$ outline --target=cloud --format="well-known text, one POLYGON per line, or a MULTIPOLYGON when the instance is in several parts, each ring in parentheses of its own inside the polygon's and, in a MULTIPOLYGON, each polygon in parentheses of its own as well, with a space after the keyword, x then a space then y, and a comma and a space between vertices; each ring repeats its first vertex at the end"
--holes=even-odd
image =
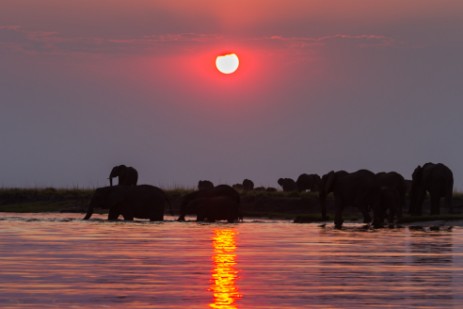
POLYGON ((166 47, 182 48, 182 45, 199 44, 220 40, 220 36, 214 35, 189 33, 173 34, 152 35, 135 38, 118 38, 96 37, 65 37, 56 32, 29 31, 15 25, 4 25, 0 27, 0 46, 5 49, 17 52, 30 53, 62 54, 77 53, 102 54, 127 54, 142 53, 147 51, 160 50, 166 47))
POLYGON ((371 34, 359 34, 355 35, 349 34, 336 34, 332 35, 317 37, 287 37, 276 35, 270 37, 270 40, 284 42, 294 47, 301 47, 301 48, 313 46, 324 46, 329 44, 333 42, 346 41, 355 43, 361 46, 390 46, 394 44, 395 40, 389 37, 383 35, 371 34))
MULTIPOLYGON (((105 54, 119 55, 170 53, 210 43, 215 43, 226 40, 224 36, 211 34, 186 33, 149 35, 138 37, 119 38, 115 37, 83 37, 63 36, 58 32, 30 31, 16 25, 2 25, 0 29, 0 47, 7 50, 29 54, 105 54)), ((265 42, 282 47, 288 47, 298 49, 303 49, 320 46, 326 46, 338 42, 349 42, 363 47, 374 46, 391 46, 395 41, 387 36, 372 34, 336 34, 319 37, 287 37, 276 35, 261 38, 245 38, 244 41, 258 41, 265 42)))
POLYGON ((0 45, 3 49, 10 50, 15 52, 34 53, 46 52, 54 49, 51 43, 56 34, 55 32, 33 31, 27 31, 23 30, 20 26, 12 25, 4 25, 0 27, 0 45))

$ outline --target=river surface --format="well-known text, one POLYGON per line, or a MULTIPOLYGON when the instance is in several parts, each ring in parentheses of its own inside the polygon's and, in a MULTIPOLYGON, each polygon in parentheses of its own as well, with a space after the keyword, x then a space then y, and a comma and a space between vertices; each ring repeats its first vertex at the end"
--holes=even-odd
POLYGON ((287 221, 249 220, 238 224, 216 223, 176 222, 172 217, 164 222, 107 222, 102 215, 94 215, 90 221, 81 221, 82 214, 21 214, 1 213, 0 218, 0 308, 267 308, 463 308, 463 228, 443 229, 438 231, 403 229, 362 230, 360 225, 346 224, 345 230, 334 230, 331 223, 322 228, 317 224, 295 224, 287 221))

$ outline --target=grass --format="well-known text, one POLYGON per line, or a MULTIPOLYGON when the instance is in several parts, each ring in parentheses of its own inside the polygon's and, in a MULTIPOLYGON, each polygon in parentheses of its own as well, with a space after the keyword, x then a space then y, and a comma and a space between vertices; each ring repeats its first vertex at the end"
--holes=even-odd
POLYGON ((26 189, 14 188, 2 188, 0 191, 0 212, 57 212, 64 211, 75 212, 84 209, 84 206, 87 205, 93 193, 93 190, 87 189, 66 189, 44 188, 30 188, 26 189))

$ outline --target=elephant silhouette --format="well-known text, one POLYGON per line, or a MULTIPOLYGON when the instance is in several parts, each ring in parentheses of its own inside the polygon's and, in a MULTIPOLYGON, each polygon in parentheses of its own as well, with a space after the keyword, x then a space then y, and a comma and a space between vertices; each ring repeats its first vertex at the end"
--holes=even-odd
POLYGON ((308 190, 312 192, 316 191, 320 191, 319 190, 321 179, 321 177, 317 174, 306 174, 304 173, 299 176, 296 181, 297 188, 299 192, 302 192, 308 190))
POLYGON ((242 183, 242 187, 243 191, 252 191, 254 188, 254 182, 252 180, 248 179, 244 179, 242 183))
POLYGON ((136 169, 132 167, 128 167, 124 165, 119 165, 114 167, 113 167, 110 173, 109 178, 110 182, 110 186, 113 186, 113 178, 118 178, 118 185, 137 185, 138 179, 138 173, 136 169))
POLYGON ((391 172, 378 172, 376 175, 380 189, 380 203, 378 204, 379 208, 373 210, 374 214, 374 226, 382 226, 385 218, 388 217, 388 223, 392 224, 395 219, 401 218, 405 204, 406 193, 407 189, 404 177, 398 173, 393 171, 391 172))
POLYGON ((125 220, 132 220, 135 218, 145 218, 154 221, 162 221, 165 207, 171 205, 164 191, 157 187, 149 185, 138 185, 136 186, 121 186, 105 187, 96 189, 92 197, 84 220, 88 219, 92 216, 94 208, 98 208, 109 209, 108 216, 108 220, 116 220, 121 214, 125 220))
POLYGON ((298 191, 297 190, 297 185, 295 181, 293 179, 289 178, 279 178, 277 182, 281 186, 283 191, 286 192, 298 191))
POLYGON ((429 192, 431 203, 431 214, 439 214, 440 212, 439 203, 441 198, 445 198, 445 203, 449 210, 449 212, 453 212, 452 205, 453 187, 454 181, 452 172, 448 167, 441 163, 434 164, 430 162, 418 167, 416 167, 412 175, 412 182, 410 192, 410 204, 409 213, 416 215, 422 215, 422 206, 426 193, 429 192))
MULTIPOLYGON (((194 209, 197 215, 197 221, 206 221, 213 222, 217 220, 227 220, 229 223, 238 221, 241 217, 239 207, 239 203, 234 199, 228 196, 216 196, 210 197, 197 198, 191 201, 186 207, 189 208, 194 209)), ((187 213, 192 211, 186 210, 187 213)))
POLYGON ((213 189, 214 187, 214 183, 208 180, 199 180, 197 185, 197 189, 200 190, 204 190, 213 189))
POLYGON ((336 228, 341 228, 343 223, 343 211, 346 206, 354 206, 359 208, 363 215, 365 224, 371 222, 371 217, 369 213, 369 209, 374 209, 378 207, 379 199, 379 185, 375 174, 368 170, 363 169, 352 173, 341 171, 336 172, 332 171, 322 177, 319 195, 323 219, 326 219, 326 197, 331 191, 334 195, 335 209, 335 214, 334 223, 336 228))
MULTIPOLYGON (((238 192, 230 186, 226 185, 219 185, 211 189, 195 191, 184 196, 181 203, 180 208, 180 213, 178 221, 184 221, 187 214, 198 214, 198 205, 204 204, 204 199, 222 197, 224 197, 230 200, 237 205, 239 214, 240 196, 238 192), (203 199, 201 203, 194 201, 198 199, 203 199)), ((216 201, 214 202, 207 202, 208 205, 216 205, 219 203, 216 201)), ((211 207, 213 206, 206 206, 211 207)))
POLYGON ((396 188, 392 187, 382 186, 379 191, 379 202, 376 207, 373 211, 373 227, 378 228, 383 227, 385 219, 387 218, 388 224, 392 225, 397 217, 397 214, 401 199, 400 193, 396 188))

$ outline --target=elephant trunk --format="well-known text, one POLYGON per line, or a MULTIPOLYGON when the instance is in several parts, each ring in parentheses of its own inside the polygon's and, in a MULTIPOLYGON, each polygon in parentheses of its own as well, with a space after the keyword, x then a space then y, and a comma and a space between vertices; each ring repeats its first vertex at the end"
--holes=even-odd
POLYGON ((421 206, 423 202, 425 194, 425 189, 418 186, 412 186, 411 192, 410 195, 410 206, 409 210, 410 214, 416 215, 420 215, 421 213, 421 206))
POLYGON ((84 218, 83 219, 83 220, 87 220, 90 219, 91 215, 92 217, 93 211, 93 207, 91 206, 89 206, 86 214, 84 218))
POLYGON ((110 182, 110 185, 112 188, 113 184, 113 179, 111 176, 108 178, 110 182))
POLYGON ((88 220, 92 216, 94 207, 95 205, 95 196, 93 196, 88 206, 86 215, 85 216, 83 219, 84 220, 88 220))
POLYGON ((327 214, 327 207, 326 202, 327 197, 325 192, 321 190, 320 192, 319 190, 319 201, 322 218, 322 220, 326 220, 328 219, 327 214))

